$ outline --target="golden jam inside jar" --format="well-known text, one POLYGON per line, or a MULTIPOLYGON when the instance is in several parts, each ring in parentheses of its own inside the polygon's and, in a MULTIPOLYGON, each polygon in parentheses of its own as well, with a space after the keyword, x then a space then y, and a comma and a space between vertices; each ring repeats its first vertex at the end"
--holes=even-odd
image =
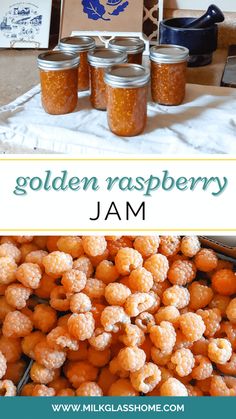
POLYGON ((40 71, 41 93, 41 98, 43 107, 46 112, 53 115, 60 115, 70 113, 74 111, 77 105, 78 99, 77 91, 78 85, 78 69, 79 59, 76 54, 57 51, 49 51, 49 52, 41 54, 38 59, 38 64, 40 71))
POLYGON ((142 65, 143 55, 143 54, 141 51, 140 53, 132 54, 128 54, 128 61, 127 61, 128 63, 142 65))
POLYGON ((148 93, 149 71, 141 66, 133 64, 125 64, 113 67, 105 74, 105 80, 107 84, 107 108, 108 124, 111 131, 115 134, 122 137, 130 137, 139 135, 144 131, 147 120, 147 99, 148 93))
POLYGON ((189 53, 188 48, 172 45, 160 45, 151 48, 150 52, 151 66, 151 89, 153 101, 161 105, 176 106, 180 105, 183 101, 185 97, 186 83, 186 76, 187 60, 189 53))
POLYGON ((58 46, 61 51, 72 52, 78 55, 80 59, 80 63, 78 71, 78 91, 85 91, 89 90, 90 86, 90 77, 88 59, 88 52, 93 50, 95 47, 95 42, 94 38, 87 36, 70 36, 72 37, 67 37, 60 40, 58 46))
POLYGON ((104 48, 97 48, 88 54, 88 59, 90 66, 91 88, 91 94, 90 98, 92 107, 98 110, 107 110, 107 87, 104 78, 107 70, 113 65, 126 62, 127 60, 127 54, 119 51, 115 51, 104 48))
POLYGON ((107 88, 104 79, 105 69, 103 68, 98 68, 90 66, 91 82, 91 94, 90 98, 92 107, 98 110, 106 110, 107 108, 107 88))
POLYGON ((176 106, 181 104, 185 98, 186 82, 186 62, 179 63, 173 64, 160 64, 153 62, 151 64, 151 86, 152 98, 154 102, 164 105, 176 106))

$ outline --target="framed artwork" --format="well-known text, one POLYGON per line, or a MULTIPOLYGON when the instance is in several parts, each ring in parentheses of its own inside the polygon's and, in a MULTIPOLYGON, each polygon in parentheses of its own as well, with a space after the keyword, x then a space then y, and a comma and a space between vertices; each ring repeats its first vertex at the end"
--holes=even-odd
MULTIPOLYGON (((102 38, 120 35, 137 35, 144 38, 146 42, 153 37, 157 38, 158 24, 158 0, 63 0, 62 5, 62 12, 60 36, 78 35, 82 33, 87 34, 93 33, 93 35, 102 38), (146 32, 147 37, 144 36, 144 32, 146 32)), ((159 0, 159 4, 162 4, 161 11, 163 6, 163 0, 159 0)))
POLYGON ((52 0, 32 0, 31 2, 12 0, 1 0, 0 5, 0 48, 48 48, 51 14, 52 0))

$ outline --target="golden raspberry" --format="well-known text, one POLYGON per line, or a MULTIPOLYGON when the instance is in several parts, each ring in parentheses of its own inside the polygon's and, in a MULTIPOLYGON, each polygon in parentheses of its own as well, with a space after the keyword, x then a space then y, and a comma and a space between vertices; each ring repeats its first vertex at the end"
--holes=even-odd
POLYGON ((100 328, 95 329, 93 336, 89 339, 90 346, 91 345, 95 350, 100 351, 102 351, 110 347, 112 342, 112 337, 111 333, 105 332, 104 329, 100 328))
POLYGON ((95 322, 93 316, 91 312, 86 312, 88 313, 72 314, 68 320, 68 329, 70 334, 77 339, 81 341, 83 341, 91 338, 94 332, 95 326, 95 322))
POLYGON ((160 349, 159 349, 154 346, 152 346, 151 351, 151 358, 156 365, 161 366, 165 366, 170 362, 171 354, 162 353, 160 349))
POLYGON ((117 376, 114 375, 110 372, 109 367, 103 367, 101 370, 98 380, 98 384, 102 390, 104 396, 107 396, 108 394, 109 389, 114 382, 117 381, 117 376))
POLYGON ((112 262, 107 260, 102 260, 98 265, 96 269, 96 275, 95 273, 96 278, 102 281, 106 284, 112 283, 116 281, 119 277, 119 274, 116 267, 112 262))
POLYGON ((34 312, 32 317, 33 323, 35 328, 38 329, 44 333, 48 333, 51 329, 52 330, 56 323, 57 317, 56 311, 51 307, 49 305, 43 304, 39 304, 35 307, 34 312))
POLYGON ((61 312, 68 311, 70 307, 70 298, 69 300, 70 295, 66 293, 66 292, 63 286, 59 285, 53 288, 50 294, 50 303, 51 307, 58 311, 63 311, 61 312))
POLYGON ((163 304, 167 306, 173 306, 177 308, 177 309, 181 309, 185 307, 189 304, 190 299, 190 295, 188 289, 178 285, 175 285, 171 287, 166 289, 163 294, 162 299, 163 304))
POLYGON ((73 269, 71 270, 66 272, 62 277, 61 283, 67 293, 77 293, 83 290, 86 284, 87 279, 85 274, 84 272, 73 269))
POLYGON ((226 310, 226 314, 230 322, 235 324, 236 322, 236 298, 235 298, 233 299, 232 299, 228 306, 226 310))
POLYGON ((21 253, 19 249, 14 244, 8 243, 4 243, 0 245, 0 258, 5 257, 9 257, 13 259, 18 264, 21 258, 21 253))
POLYGON ((78 258, 84 254, 83 246, 81 238, 76 236, 68 236, 64 237, 60 237, 58 241, 57 242, 57 246, 58 250, 66 253, 71 255, 74 258, 78 258))
MULTIPOLYGON (((129 371, 126 370, 122 368, 120 364, 117 356, 114 356, 112 360, 110 361, 109 368, 110 372, 117 377, 118 375, 121 378, 128 378, 129 376, 129 371)), ((119 354, 119 351, 118 352, 119 354)))
POLYGON ((203 380, 208 378, 212 375, 213 371, 213 367, 211 362, 208 357, 201 355, 196 355, 195 358, 195 365, 192 371, 192 375, 193 379, 199 380, 203 380))
POLYGON ((5 357, 1 351, 0 352, 0 379, 4 376, 7 370, 7 361, 5 357))
POLYGON ((81 384, 76 391, 76 396, 92 396, 94 397, 103 396, 103 394, 102 390, 99 385, 95 382, 85 382, 81 384))
POLYGON ((49 252, 57 251, 58 250, 57 243, 58 239, 59 241, 59 236, 49 236, 48 238, 47 236, 46 247, 49 252))
POLYGON ((90 311, 92 307, 91 301, 89 297, 85 294, 83 293, 77 293, 73 295, 72 295, 70 299, 70 309, 72 313, 84 313, 90 311))
POLYGON ((161 303, 161 300, 159 296, 158 296, 153 290, 148 293, 151 298, 153 299, 154 303, 149 309, 147 309, 148 312, 152 314, 155 314, 160 307, 161 303))
POLYGON ((124 276, 130 274, 134 269, 141 268, 142 266, 143 260, 141 254, 133 248, 125 247, 126 248, 121 248, 118 252, 115 258, 115 264, 117 269, 120 274, 124 276))
POLYGON ((162 385, 160 389, 160 395, 163 396, 168 396, 181 397, 188 396, 188 392, 187 389, 184 384, 180 383, 182 382, 172 377, 170 378, 168 378, 162 385))
POLYGON ((42 278, 41 278, 39 287, 35 290, 34 291, 35 295, 43 299, 49 299, 52 289, 55 287, 56 283, 56 279, 51 277, 46 274, 43 274, 42 278))
POLYGON ((208 356, 208 347, 209 341, 204 337, 201 338, 201 339, 193 343, 191 349, 194 355, 202 355, 206 357, 208 356))
MULTIPOLYGON (((71 397, 75 396, 75 391, 70 388, 66 388, 59 390, 56 394, 56 396, 61 397, 71 397)), ((51 386, 51 383, 50 384, 51 386)))
POLYGON ((210 389, 209 391, 211 396, 215 396, 213 397, 220 396, 235 396, 236 394, 236 392, 234 388, 231 388, 231 386, 228 386, 227 383, 226 379, 220 376, 213 376, 211 379, 210 385, 210 389))
POLYGON ((21 261, 22 263, 25 262, 25 259, 28 254, 34 251, 38 250, 38 248, 35 244, 31 243, 25 243, 20 246, 21 256, 21 261))
POLYGON ((32 392, 32 396, 37 397, 52 397, 56 394, 54 389, 46 386, 46 385, 41 384, 37 384, 34 388, 32 392))
POLYGON ((215 308, 216 309, 204 309, 206 310, 198 309, 196 313, 201 316, 203 320, 206 327, 204 334, 207 337, 213 337, 218 330, 220 329, 221 315, 219 309, 215 308))
POLYGON ((218 259, 214 251, 210 249, 201 249, 196 255, 194 259, 197 269, 204 272, 209 272, 217 268, 218 259))
POLYGON ((188 284, 192 282, 194 279, 196 275, 196 268, 192 261, 188 260, 177 260, 172 263, 168 272, 168 278, 170 282, 174 285, 178 285, 183 286, 188 284))
POLYGON ((88 295, 91 299, 95 299, 94 298, 98 299, 104 296, 106 284, 102 281, 98 279, 94 278, 88 278, 86 284, 85 288, 83 290, 84 293, 88 295))
POLYGON ((206 327, 201 317, 201 316, 198 315, 194 313, 189 312, 181 315, 179 321, 180 328, 185 337, 190 341, 193 342, 197 341, 202 338, 203 335, 206 329, 206 327))
POLYGON ((22 263, 18 268, 16 272, 16 277, 18 281, 22 283, 25 287, 28 287, 34 289, 38 288, 40 284, 40 282, 42 275, 40 267, 36 264, 32 263, 22 263))
POLYGON ((232 295, 236 293, 236 278, 235 274, 232 270, 228 269, 222 269, 220 270, 215 272, 215 273, 212 278, 212 286, 215 291, 221 295, 228 296, 232 295))
POLYGON ((57 327, 51 330, 47 336, 47 342, 51 348, 61 350, 66 350, 68 349, 73 351, 77 351, 79 349, 79 345, 77 341, 78 340, 73 339, 68 332, 68 331, 65 327, 57 326, 57 327))
POLYGON ((64 371, 66 376, 74 388, 76 389, 83 383, 88 381, 92 381, 96 382, 98 373, 98 368, 90 364, 90 363, 86 361, 83 361, 79 362, 69 362, 66 366, 64 371))
POLYGON ((21 341, 20 339, 16 339, 10 338, 4 336, 0 336, 0 351, 4 356, 5 357, 7 362, 11 362, 12 363, 18 361, 21 357, 22 353, 21 346, 21 341))
POLYGON ((26 306, 27 301, 29 298, 32 292, 30 288, 27 288, 20 284, 12 284, 7 287, 7 288, 5 292, 5 295, 7 303, 13 307, 20 310, 21 309, 26 306))
POLYGON ((15 281, 17 266, 17 265, 15 261, 12 257, 6 256, 4 257, 0 257, 0 285, 7 285, 15 281))
POLYGON ((3 323, 2 332, 4 336, 12 338, 15 338, 27 336, 32 330, 33 329, 33 325, 30 319, 25 315, 18 311, 13 311, 15 312, 10 312, 7 314, 3 323))
POLYGON ((35 359, 35 355, 34 351, 36 344, 43 340, 45 336, 42 332, 38 331, 34 331, 36 332, 32 332, 23 338, 21 343, 23 352, 26 355, 30 358, 33 359, 35 359))
POLYGON ((26 263, 30 263, 37 264, 43 272, 44 269, 43 260, 44 257, 48 255, 48 252, 47 252, 43 250, 36 250, 27 254, 26 258, 25 256, 25 261, 26 263))
POLYGON ((144 333, 148 333, 151 327, 155 325, 155 319, 153 315, 151 313, 147 312, 141 312, 135 319, 135 323, 144 333))
POLYGON ((129 277, 129 281, 130 287, 133 291, 144 292, 149 292, 153 286, 153 278, 151 272, 148 271, 144 268, 140 268, 132 271, 129 277))
POLYGON ((134 248, 144 257, 142 258, 147 258, 157 253, 160 242, 160 238, 157 236, 139 236, 135 238, 134 243, 134 248))
POLYGON ((184 348, 188 349, 192 347, 193 343, 194 342, 189 341, 185 335, 178 329, 176 331, 176 342, 174 348, 174 350, 176 350, 184 348))
POLYGON ((6 373, 3 378, 4 379, 11 380, 17 386, 22 377, 26 369, 27 365, 25 360, 22 359, 18 361, 13 363, 7 363, 7 369, 6 373))
POLYGON ((163 321, 167 321, 173 324, 174 325, 176 325, 179 319, 180 315, 180 313, 178 309, 174 306, 168 306, 164 307, 161 307, 157 312, 154 317, 157 324, 159 324, 163 321))
POLYGON ((150 338, 152 342, 158 350, 159 349, 164 354, 170 354, 172 351, 176 341, 176 334, 175 329, 171 323, 166 321, 162 321, 159 326, 154 326, 150 328, 150 338))
POLYGON ((94 269, 92 263, 89 258, 85 256, 81 256, 81 257, 73 261, 73 269, 83 272, 86 276, 88 278, 92 276, 94 269))
POLYGON ((41 365, 36 362, 34 362, 30 370, 30 377, 33 382, 41 384, 47 384, 49 383, 55 378, 57 370, 50 370, 41 365))
POLYGON ((113 383, 109 389, 108 394, 108 396, 114 396, 127 397, 131 397, 138 396, 138 392, 134 389, 129 379, 128 379, 121 378, 113 383))
POLYGON ((0 381, 0 395, 2 395, 6 397, 9 397, 16 396, 16 388, 14 384, 11 380, 4 380, 0 381))
POLYGON ((169 263, 167 257, 161 254, 155 254, 148 258, 144 263, 144 268, 150 272, 152 274, 154 282, 163 282, 167 279, 167 275, 169 267, 169 263))
POLYGON ((29 243, 33 241, 33 236, 13 236, 14 240, 18 243, 21 244, 29 243))
POLYGON ((219 338, 217 339, 211 339, 208 346, 208 356, 212 362, 214 362, 218 364, 225 364, 231 358, 232 352, 232 348, 230 343, 227 339, 219 338))
POLYGON ((125 310, 127 314, 131 317, 135 317, 139 315, 141 313, 150 309, 155 304, 155 300, 153 295, 146 293, 137 292, 133 294, 132 294, 126 299, 125 306, 125 310))
POLYGON ((145 338, 144 332, 137 326, 132 324, 128 324, 124 326, 124 333, 119 336, 119 340, 125 344, 123 345, 130 346, 140 346, 144 342, 145 338))
POLYGON ((109 252, 109 259, 114 260, 115 257, 118 252, 121 248, 129 247, 132 248, 133 246, 133 244, 130 238, 125 236, 124 236, 119 239, 107 241, 107 248, 109 252))
POLYGON ((144 366, 146 360, 146 356, 145 352, 141 349, 137 347, 128 347, 121 349, 118 354, 117 360, 122 369, 126 371, 134 372, 137 371, 144 366))
POLYGON ((105 297, 108 303, 111 305, 123 306, 128 297, 131 293, 130 289, 126 286, 122 284, 118 283, 111 283, 106 286, 105 291, 105 297))
POLYGON ((46 250, 47 246, 47 242, 48 238, 45 236, 34 236, 34 237, 33 241, 35 245, 37 245, 39 249, 46 250))
POLYGON ((82 242, 84 251, 88 256, 94 257, 102 255, 105 251, 107 247, 107 243, 104 236, 90 236, 92 237, 87 236, 82 238, 82 242))
POLYGON ((215 308, 219 309, 222 317, 225 317, 226 315, 226 310, 230 301, 230 297, 221 295, 219 294, 215 294, 209 305, 209 308, 215 308))
POLYGON ((218 370, 222 372, 223 374, 232 375, 236 376, 236 353, 233 353, 229 361, 223 364, 216 364, 218 370))
POLYGON ((182 348, 174 352, 174 353, 171 358, 171 362, 174 364, 176 373, 181 377, 185 377, 191 373, 195 363, 194 357, 192 353, 189 349, 182 348))
POLYGON ((198 252, 200 250, 201 246, 200 242, 197 236, 187 236, 183 238, 181 242, 181 252, 187 257, 193 258, 198 252))
POLYGON ((41 341, 37 344, 36 345, 34 349, 35 357, 36 362, 40 364, 50 370, 51 369, 56 369, 61 367, 64 363, 66 359, 66 354, 65 352, 61 350, 57 350, 50 347, 45 339, 41 341))
POLYGON ((35 386, 35 383, 29 383, 24 385, 21 391, 20 396, 28 397, 32 396, 32 393, 35 386))
POLYGON ((67 353, 67 359, 71 361, 83 361, 87 360, 88 348, 88 342, 86 341, 80 341, 79 344, 79 350, 77 351, 68 350, 67 353))
POLYGON ((46 273, 51 276, 55 278, 57 278, 61 277, 64 273, 72 269, 73 261, 72 257, 68 254, 63 252, 58 251, 54 251, 43 258, 43 263, 46 273))
POLYGON ((185 386, 186 386, 188 392, 188 396, 196 397, 203 396, 203 393, 196 385, 194 386, 190 384, 186 384, 185 386))
POLYGON ((111 356, 111 352, 109 348, 104 349, 103 351, 99 351, 92 347, 89 347, 88 352, 88 361, 93 365, 97 367, 103 367, 109 363, 111 356))
POLYGON ((211 301, 213 297, 213 292, 211 288, 201 284, 201 283, 196 281, 191 284, 188 289, 189 289, 190 295, 190 308, 195 311, 199 309, 201 309, 207 306, 211 301))
POLYGON ((101 314, 101 323, 104 328, 106 332, 110 332, 117 333, 120 329, 120 325, 130 323, 130 318, 126 313, 123 308, 124 307, 114 306, 107 306, 109 307, 105 307, 101 314))
POLYGON ((180 237, 176 236, 161 236, 160 241, 159 252, 166 256, 166 257, 170 257, 175 255, 179 252, 180 248, 180 237))
POLYGON ((161 372, 159 368, 154 363, 150 362, 149 363, 145 363, 145 365, 139 370, 130 374, 130 377, 131 383, 136 390, 145 394, 153 390, 158 384, 161 380, 161 372))

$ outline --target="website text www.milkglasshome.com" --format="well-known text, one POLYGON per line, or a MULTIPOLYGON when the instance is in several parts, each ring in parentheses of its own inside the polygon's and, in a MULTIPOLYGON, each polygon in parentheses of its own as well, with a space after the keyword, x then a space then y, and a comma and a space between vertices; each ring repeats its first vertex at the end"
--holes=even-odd
POLYGON ((119 412, 123 413, 138 412, 153 412, 174 413, 178 412, 182 413, 186 410, 184 404, 146 404, 148 403, 140 404, 129 404, 125 403, 115 404, 104 403, 96 404, 83 403, 81 404, 53 404, 51 405, 53 413, 80 413, 84 412, 95 413, 104 413, 119 412))

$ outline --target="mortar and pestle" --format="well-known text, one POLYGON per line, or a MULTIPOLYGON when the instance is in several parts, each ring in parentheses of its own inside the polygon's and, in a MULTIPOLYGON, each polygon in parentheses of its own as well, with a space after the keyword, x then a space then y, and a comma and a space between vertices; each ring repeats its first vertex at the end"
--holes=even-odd
POLYGON ((189 17, 167 19, 162 21, 160 24, 160 44, 171 44, 183 46, 189 48, 190 54, 188 65, 191 67, 196 67, 211 64, 213 52, 217 49, 218 33, 218 28, 217 23, 224 22, 224 16, 221 10, 216 5, 211 5, 203 16, 197 19, 189 17))

